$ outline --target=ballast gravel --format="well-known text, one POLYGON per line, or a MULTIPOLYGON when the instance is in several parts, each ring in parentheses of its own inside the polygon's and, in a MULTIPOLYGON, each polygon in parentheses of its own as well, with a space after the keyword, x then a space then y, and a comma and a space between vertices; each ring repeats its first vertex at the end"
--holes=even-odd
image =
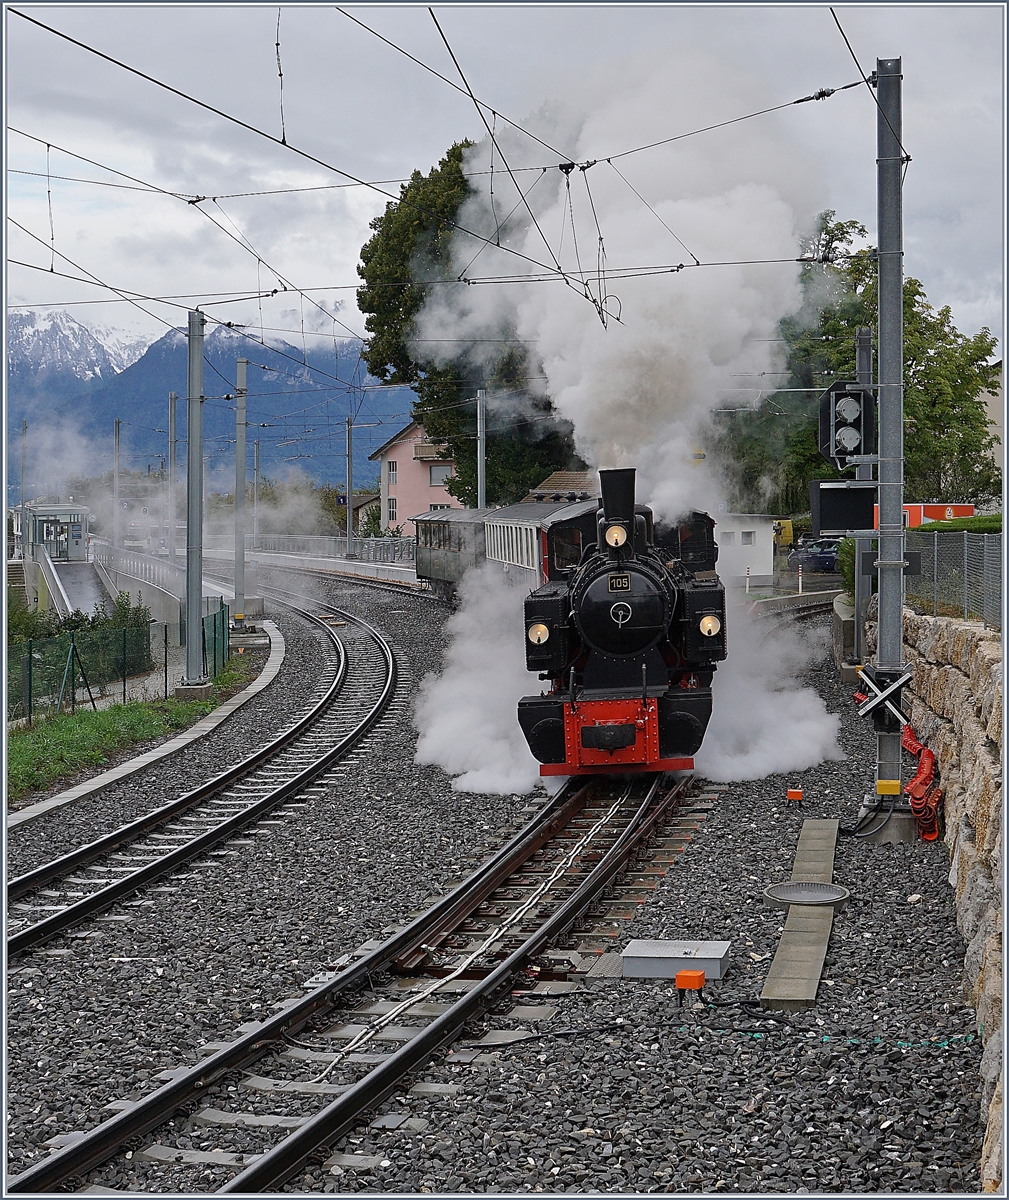
MULTIPOLYGON (((10 963, 8 984, 8 1170, 15 1174, 48 1152, 46 1140, 94 1125, 109 1115, 104 1105, 158 1087, 157 1073, 195 1061, 203 1044, 232 1038, 241 1023, 260 1018, 343 955, 428 902, 477 864, 507 830, 526 821, 526 798, 459 796, 441 770, 413 765, 415 737, 409 718, 414 682, 440 662, 440 632, 448 610, 433 602, 364 588, 330 589, 329 599, 373 621, 391 637, 401 670, 395 705, 350 759, 336 769, 329 789, 238 838, 223 854, 213 854, 134 901, 124 902, 76 936, 67 935, 10 963)), ((310 687, 318 654, 308 644, 302 670, 310 687)), ((274 700, 282 710, 285 692, 273 684, 274 700)), ((98 1171, 93 1180, 115 1187, 98 1171)))
MULTIPOLYGON (((460 1062, 446 1051, 410 1080, 450 1086, 440 1094, 396 1093, 379 1110, 416 1119, 396 1129, 357 1128, 331 1148, 345 1165, 319 1166, 291 1180, 287 1191, 442 1192, 923 1192, 975 1191, 983 1127, 979 1110, 979 1039, 960 990, 964 948, 955 926, 944 844, 872 845, 841 837, 833 877, 852 891, 853 901, 835 920, 816 1008, 774 1022, 736 1007, 680 1008, 675 989, 660 982, 588 979, 569 993, 515 997, 557 1009, 545 1022, 487 1015, 461 1040, 474 1043, 486 1030, 522 1027, 539 1036, 460 1062)), ((438 664, 445 609, 424 600, 352 585, 312 585, 388 632, 405 661, 400 701, 322 798, 169 886, 113 913, 96 936, 64 940, 11 964, 8 1057, 8 1142, 12 1174, 38 1160, 45 1138, 95 1125, 108 1102, 152 1089, 158 1072, 192 1062, 201 1044, 233 1037, 238 1024, 263 1015, 342 954, 400 921, 470 868, 526 817, 527 798, 459 796, 437 768, 414 766, 408 702, 417 680, 438 664)), ((718 938, 732 941, 730 973, 704 992, 720 1005, 758 995, 781 930, 783 914, 761 904, 762 887, 788 877, 802 818, 839 816, 848 824, 872 784, 873 738, 836 678, 827 653, 808 679, 841 717, 841 742, 848 759, 790 775, 724 787, 694 837, 618 938, 718 938), (801 812, 785 801, 788 786, 805 790, 801 812)), ((86 1183, 127 1190, 209 1192, 234 1175, 237 1166, 151 1162, 139 1146, 88 1175, 86 1183)), ((189 1112, 142 1141, 189 1151, 255 1153, 279 1138, 278 1130, 200 1125, 189 1112)), ((234 1078, 208 1089, 205 1105, 295 1116, 317 1110, 305 1097, 259 1094, 234 1078)), ((275 1058, 252 1066, 255 1074, 308 1078, 318 1070, 275 1058)))
MULTIPOLYGON (((335 671, 335 655, 328 651, 326 633, 278 605, 266 615, 278 625, 285 640, 285 659, 275 680, 251 702, 236 710, 225 722, 190 745, 93 796, 80 799, 7 832, 7 875, 13 878, 112 831, 210 779, 271 740, 313 704, 313 696, 320 679, 319 664, 332 662, 327 678, 335 671)), ((141 746, 135 751, 138 755, 151 747, 141 746)))

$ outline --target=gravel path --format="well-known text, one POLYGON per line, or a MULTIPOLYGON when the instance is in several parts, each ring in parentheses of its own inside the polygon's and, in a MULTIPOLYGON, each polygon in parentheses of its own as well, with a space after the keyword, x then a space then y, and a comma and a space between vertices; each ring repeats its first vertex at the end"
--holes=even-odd
MULTIPOLYGON (((462 1066, 443 1056, 418 1078, 455 1086, 455 1094, 392 1097, 382 1108, 428 1121, 423 1129, 356 1131, 333 1149, 376 1158, 374 1166, 316 1170, 288 1190, 349 1191, 975 1191, 981 1138, 978 1083, 979 1042, 959 992, 963 947, 956 930, 942 843, 873 847, 841 838, 834 878, 852 889, 855 901, 836 920, 817 1007, 779 1026, 742 1017, 738 1010, 679 1010, 674 990, 653 983, 595 980, 565 995, 535 998, 558 1009, 552 1020, 520 1024, 534 1030, 581 1029, 584 1034, 525 1042, 462 1066)), ((472 866, 522 820, 526 799, 458 796, 438 768, 414 766, 408 702, 418 678, 438 665, 445 609, 423 600, 353 585, 311 584, 390 634, 403 668, 398 711, 387 716, 321 799, 284 824, 264 829, 165 892, 113 912, 97 937, 69 938, 15 962, 9 985, 8 1097, 10 1169, 16 1172, 36 1159, 45 1138, 94 1125, 108 1101, 145 1092, 159 1071, 190 1061, 202 1042, 225 1039, 361 942, 402 919, 472 866)), ((852 760, 728 788, 620 943, 635 937, 718 937, 732 940, 732 971, 707 993, 718 1001, 757 995, 780 932, 780 915, 759 902, 763 885, 788 876, 801 817, 853 816, 858 796, 871 787, 872 737, 825 665, 810 676, 832 709, 843 713, 842 744, 852 760), (784 804, 785 787, 800 782, 807 798, 801 815, 784 804)), ((94 1171, 87 1182, 125 1189, 206 1190, 232 1170, 163 1167, 135 1158, 94 1171)), ((216 1148, 222 1133, 177 1117, 178 1145, 216 1148)), ((496 1015, 471 1032, 517 1025, 496 1015)), ((283 1111, 273 1096, 261 1111, 283 1111)))
MULTIPOLYGON (((213 777, 275 737, 313 703, 320 661, 330 661, 325 633, 277 605, 268 615, 280 628, 286 643, 285 658, 277 678, 252 702, 237 710, 226 722, 186 748, 91 797, 84 798, 7 832, 7 872, 12 878, 111 831, 213 777)), ((133 748, 131 758, 158 745, 158 740, 133 748)))

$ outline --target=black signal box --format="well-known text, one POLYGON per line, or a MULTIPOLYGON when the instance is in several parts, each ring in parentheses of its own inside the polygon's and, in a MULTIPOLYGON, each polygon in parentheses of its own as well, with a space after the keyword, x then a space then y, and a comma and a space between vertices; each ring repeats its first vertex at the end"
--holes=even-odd
POLYGON ((849 531, 868 531, 873 529, 878 485, 875 481, 832 481, 812 480, 809 485, 812 526, 814 537, 833 536, 843 537, 849 531))

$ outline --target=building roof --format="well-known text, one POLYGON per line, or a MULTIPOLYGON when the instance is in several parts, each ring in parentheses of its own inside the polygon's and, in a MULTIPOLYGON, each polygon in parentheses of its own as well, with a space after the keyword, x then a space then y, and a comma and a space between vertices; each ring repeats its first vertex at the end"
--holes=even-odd
POLYGON ((396 443, 415 430, 419 430, 423 436, 423 427, 417 421, 410 421, 407 425, 402 428, 374 452, 369 455, 369 461, 375 461, 384 453, 396 443))
POLYGON ((352 502, 352 506, 355 511, 367 505, 380 500, 380 493, 374 492, 355 496, 352 502))
POLYGON ((559 501, 531 501, 524 500, 520 503, 495 510, 487 516, 486 523, 492 524, 513 522, 538 525, 551 523, 550 519, 556 514, 562 513, 564 520, 596 511, 596 504, 594 500, 577 503, 563 499, 559 501))
POLYGON ((599 498, 601 494, 597 472, 590 470, 582 471, 555 471, 524 497, 524 502, 551 500, 555 498, 569 501, 599 498))
POLYGON ((456 509, 446 509, 430 510, 409 518, 412 522, 437 523, 478 523, 483 521, 486 517, 499 510, 485 509, 458 508, 456 509))

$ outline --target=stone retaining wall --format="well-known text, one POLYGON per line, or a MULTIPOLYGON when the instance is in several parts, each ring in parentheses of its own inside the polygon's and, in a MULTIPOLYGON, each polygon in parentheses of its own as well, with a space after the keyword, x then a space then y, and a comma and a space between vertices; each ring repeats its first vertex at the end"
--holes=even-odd
MULTIPOLYGON (((904 653, 915 677, 904 698, 911 700, 912 726, 920 741, 935 751, 943 793, 945 840, 951 857, 950 884, 955 889, 957 924, 967 946, 964 965, 964 994, 976 1010, 978 1030, 982 1040, 982 1115, 988 1114, 980 1175, 985 1191, 999 1190, 1002 1174, 1002 819, 1002 651, 999 633, 976 622, 921 616, 904 609, 904 653)), ((868 612, 867 651, 876 652, 875 596, 868 612)))

